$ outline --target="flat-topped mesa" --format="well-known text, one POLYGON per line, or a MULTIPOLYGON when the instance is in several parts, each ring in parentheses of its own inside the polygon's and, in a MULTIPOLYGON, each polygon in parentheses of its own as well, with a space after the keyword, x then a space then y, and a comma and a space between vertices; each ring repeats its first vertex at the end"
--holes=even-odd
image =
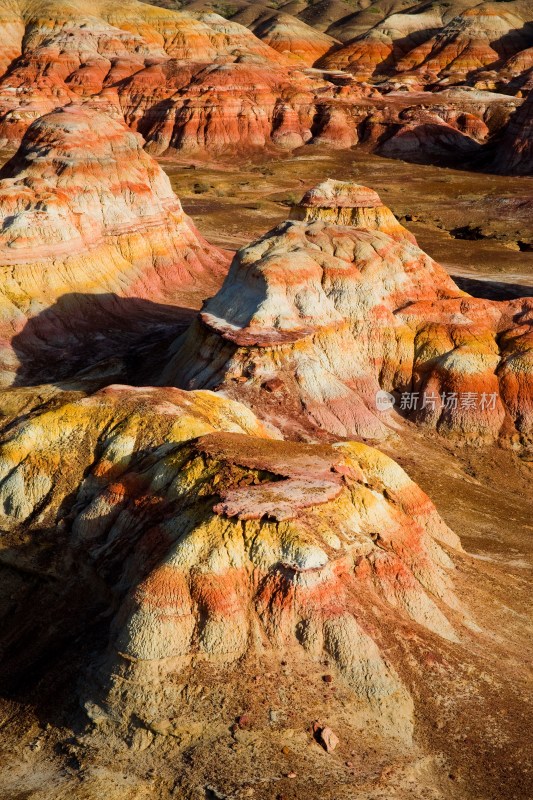
POLYGON ((441 433, 481 445, 499 438, 527 445, 533 434, 533 299, 497 302, 470 297, 458 288, 443 268, 419 248, 413 236, 403 228, 373 190, 355 184, 329 180, 310 190, 288 220, 237 253, 220 291, 208 301, 188 333, 171 347, 161 382, 188 388, 222 388, 293 435, 384 438, 400 420, 387 403, 384 410, 378 402, 379 391, 396 392, 397 409, 418 423, 437 428, 441 433), (402 394, 413 395, 413 402, 401 403, 402 394))
POLYGON ((51 380, 70 374, 66 371, 77 363, 86 368, 94 357, 117 354, 118 339, 105 340, 113 329, 132 346, 137 326, 145 331, 149 315, 160 323, 176 325, 176 306, 198 308, 199 299, 217 289, 227 264, 227 255, 204 241, 185 214, 163 170, 143 149, 143 139, 117 120, 113 108, 101 100, 68 105, 35 121, 26 133, 18 153, 0 170, 0 270, 6 277, 0 284, 0 363, 5 369, 0 382, 11 383, 16 369, 18 379, 51 380))
POLYGON ((388 207, 384 205, 376 191, 359 184, 329 179, 306 192, 301 201, 291 209, 289 218, 306 222, 321 220, 327 223, 371 230, 380 230, 395 238, 405 238, 416 244, 415 236, 400 224, 388 207))

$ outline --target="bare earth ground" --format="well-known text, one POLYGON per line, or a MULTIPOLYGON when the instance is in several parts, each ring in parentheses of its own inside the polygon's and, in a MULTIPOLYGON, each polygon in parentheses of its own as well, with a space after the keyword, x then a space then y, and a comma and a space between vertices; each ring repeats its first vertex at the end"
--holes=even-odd
POLYGON ((306 153, 260 164, 240 165, 237 170, 226 165, 183 164, 161 161, 184 207, 209 241, 229 249, 237 249, 286 218, 291 204, 299 199, 306 189, 326 178, 353 180, 376 190, 384 202, 416 236, 421 247, 454 275, 508 283, 533 286, 533 178, 500 176, 412 164, 368 154, 360 150, 323 152, 322 148, 316 155, 306 153), (475 240, 456 238, 465 235, 483 237, 475 240), (469 225, 473 233, 460 231, 469 225))
MULTIPOLYGON (((249 657, 236 674, 202 668, 180 678, 184 685, 184 714, 173 734, 140 726, 124 742, 95 726, 87 730, 82 712, 77 712, 77 674, 106 630, 98 620, 90 634, 68 642, 35 672, 33 683, 0 698, 0 800, 144 800, 148 798, 294 800, 527 800, 533 796, 533 761, 531 757, 532 653, 531 573, 533 568, 532 462, 508 450, 456 448, 409 425, 400 438, 385 448, 431 496, 447 523, 459 534, 466 554, 456 556, 455 588, 480 630, 461 630, 461 643, 453 645, 410 625, 393 630, 376 610, 382 646, 415 697, 417 715, 414 747, 387 745, 370 735, 353 738, 349 724, 350 707, 342 683, 322 681, 329 664, 317 664, 314 671, 294 660, 277 663, 249 657), (342 739, 334 754, 326 754, 313 740, 308 728, 316 717, 327 720, 342 739), (246 729, 231 730, 235 718, 245 712, 251 720, 246 729)), ((219 166, 163 164, 183 205, 207 239, 232 250, 286 218, 289 206, 310 186, 326 177, 350 178, 374 188, 398 216, 418 217, 406 222, 423 248, 455 274, 470 279, 467 291, 498 297, 529 293, 533 284, 533 253, 524 248, 533 240, 533 216, 524 203, 533 197, 533 179, 490 176, 391 161, 357 152, 298 157, 235 169, 219 166), (481 228, 480 239, 455 239, 449 232, 469 225, 481 228)))

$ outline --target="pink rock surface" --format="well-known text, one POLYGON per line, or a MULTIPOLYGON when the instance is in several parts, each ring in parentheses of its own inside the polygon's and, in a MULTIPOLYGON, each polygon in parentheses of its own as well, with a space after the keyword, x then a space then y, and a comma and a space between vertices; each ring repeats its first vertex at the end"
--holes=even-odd
POLYGON ((499 439, 527 445, 533 433, 533 299, 498 302, 473 298, 460 291, 441 266, 426 255, 370 188, 328 180, 308 192, 291 213, 292 218, 237 254, 221 289, 206 305, 187 336, 172 348, 163 380, 188 388, 223 388, 294 434, 299 424, 336 435, 382 438, 400 421, 396 414, 377 405, 378 391, 396 392, 397 409, 420 424, 436 428, 440 433, 481 445, 499 439), (400 405, 403 394, 415 397, 414 405, 400 405))
POLYGON ((145 314, 165 325, 181 320, 174 306, 191 308, 218 286, 227 266, 227 256, 203 240, 183 211, 165 173, 142 148, 142 139, 117 119, 113 108, 101 102, 71 105, 36 120, 27 131, 19 151, 0 171, 0 264, 8 278, 0 289, 3 382, 13 381, 13 371, 40 365, 50 369, 68 370, 70 358, 90 364, 97 355, 115 355, 120 337, 131 343, 134 331, 146 325, 145 314), (106 344, 106 331, 117 332, 106 344))

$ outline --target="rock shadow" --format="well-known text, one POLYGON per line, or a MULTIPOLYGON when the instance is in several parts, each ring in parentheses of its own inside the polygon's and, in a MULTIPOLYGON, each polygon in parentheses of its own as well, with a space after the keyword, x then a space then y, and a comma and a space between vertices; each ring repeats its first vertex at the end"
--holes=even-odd
POLYGON ((163 357, 170 342, 186 329, 198 312, 192 307, 171 305, 138 298, 125 298, 112 293, 92 294, 68 293, 61 296, 54 304, 28 320, 21 331, 13 337, 11 345, 19 363, 13 385, 19 387, 61 382, 72 379, 81 380, 109 376, 108 383, 118 380, 136 385, 143 383, 146 375, 153 374, 157 366, 159 356, 163 357))

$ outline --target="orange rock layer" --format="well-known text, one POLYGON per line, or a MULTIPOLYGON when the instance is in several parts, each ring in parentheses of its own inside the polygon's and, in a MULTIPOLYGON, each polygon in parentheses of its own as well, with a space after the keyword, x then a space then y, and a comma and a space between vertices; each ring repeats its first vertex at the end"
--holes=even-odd
MULTIPOLYGON (((413 700, 398 674, 381 652, 369 621, 377 605, 392 624, 411 624, 453 641, 467 620, 453 592, 449 572, 454 567, 446 549, 461 549, 458 539, 443 523, 429 499, 391 459, 362 444, 310 445, 279 441, 243 406, 211 393, 115 386, 80 400, 62 403, 12 427, 0 447, 0 515, 5 532, 55 530, 56 571, 61 563, 61 541, 66 539, 67 561, 82 580, 89 563, 95 593, 105 587, 114 609, 108 650, 97 675, 103 690, 96 698, 113 714, 145 714, 147 699, 155 715, 168 714, 173 702, 167 691, 173 679, 195 663, 236 664, 247 652, 291 654, 312 664, 327 656, 351 695, 352 707, 396 738, 410 739, 413 723, 413 700)), ((14 665, 18 654, 16 620, 4 629, 7 644, 6 661, 14 665)))
POLYGON ((378 402, 381 391, 393 393, 397 411, 419 422, 467 442, 486 443, 502 437, 527 444, 533 435, 533 300, 529 298, 507 302, 495 302, 473 298, 460 291, 442 268, 424 253, 371 189, 329 180, 309 192, 289 220, 237 254, 221 290, 207 303, 187 336, 173 347, 163 380, 188 388, 223 388, 294 433, 304 419, 313 430, 325 430, 337 436, 384 437, 399 417, 378 402))
POLYGON ((178 307, 191 308, 218 286, 227 266, 226 255, 204 241, 184 213, 165 173, 142 148, 142 139, 113 116, 113 109, 102 103, 69 106, 36 120, 28 130, 18 154, 0 170, 0 272, 3 276, 0 290, 2 383, 50 379, 73 374, 76 364, 82 367, 125 350, 145 331, 148 323, 172 330, 182 320, 178 307))

